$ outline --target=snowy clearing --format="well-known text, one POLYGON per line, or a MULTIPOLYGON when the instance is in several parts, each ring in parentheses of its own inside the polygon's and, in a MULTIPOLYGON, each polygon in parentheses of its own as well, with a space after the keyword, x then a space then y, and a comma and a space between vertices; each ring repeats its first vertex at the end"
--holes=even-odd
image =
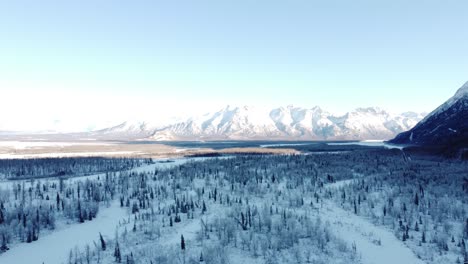
POLYGON ((16 149, 25 149, 43 147, 59 147, 74 146, 78 146, 82 145, 86 146, 91 145, 89 146, 98 145, 112 145, 108 143, 107 143, 79 142, 60 142, 38 141, 0 141, 0 147, 6 147, 16 149))
POLYGON ((413 264, 423 264, 424 262, 416 257, 414 253, 395 237, 395 235, 382 227, 378 227, 369 222, 364 218, 357 216, 338 207, 332 202, 326 202, 320 211, 320 215, 325 222, 329 222, 332 227, 333 232, 338 236, 350 244, 355 244, 357 251, 361 258, 362 264, 392 264, 396 263, 413 264))
POLYGON ((81 157, 104 156, 111 156, 115 155, 119 156, 130 155, 128 156, 139 154, 141 153, 134 151, 112 151, 110 152, 75 152, 63 153, 57 152, 59 153, 48 153, 26 154, 16 154, 12 153, 4 154, 0 154, 0 159, 17 159, 38 158, 44 158, 67 157, 81 157))
POLYGON ((8 251, 0 255, 0 263, 5 264, 31 264, 35 263, 54 264, 62 264, 67 260, 70 249, 77 247, 83 248, 87 244, 93 245, 93 241, 99 242, 99 232, 105 237, 113 238, 116 228, 120 221, 128 216, 126 210, 119 207, 118 203, 114 202, 109 208, 102 208, 95 220, 79 224, 75 224, 71 225, 40 238, 39 240, 29 244, 23 243, 14 246, 8 251))

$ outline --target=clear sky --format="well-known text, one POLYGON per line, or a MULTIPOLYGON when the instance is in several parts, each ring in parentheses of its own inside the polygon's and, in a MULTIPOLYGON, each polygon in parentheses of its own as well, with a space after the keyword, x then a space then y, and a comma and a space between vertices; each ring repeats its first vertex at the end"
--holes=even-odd
POLYGON ((42 129, 53 126, 75 130, 101 127, 128 119, 162 119, 175 115, 188 114, 219 108, 227 104, 238 105, 284 106, 291 104, 306 107, 319 106, 333 112, 345 112, 357 107, 378 106, 393 112, 412 111, 431 111, 452 95, 468 78, 468 0, 393 0, 389 1, 329 0, 316 1, 234 0, 149 1, 87 0, 73 1, 15 0, 0 2, 0 129, 42 129))

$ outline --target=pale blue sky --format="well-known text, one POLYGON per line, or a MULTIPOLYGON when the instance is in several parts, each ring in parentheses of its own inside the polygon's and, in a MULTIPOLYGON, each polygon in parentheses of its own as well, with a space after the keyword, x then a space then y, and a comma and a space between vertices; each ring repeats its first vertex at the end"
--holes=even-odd
POLYGON ((164 115, 168 112, 188 112, 187 107, 194 107, 198 110, 230 104, 256 104, 275 106, 292 104, 307 107, 318 105, 331 111, 344 112, 360 106, 377 106, 396 112, 411 110, 418 111, 430 111, 452 95, 468 78, 468 1, 417 1, 370 1, 343 0, 311 1, 237 0, 149 1, 83 0, 78 1, 17 0, 0 2, 0 67, 1 111, 12 113, 2 119, 4 129, 15 120, 46 118, 63 120, 68 116, 99 122, 100 119, 110 122, 129 117, 138 118, 139 110, 151 115, 164 115), (23 110, 10 111, 20 104, 23 110))

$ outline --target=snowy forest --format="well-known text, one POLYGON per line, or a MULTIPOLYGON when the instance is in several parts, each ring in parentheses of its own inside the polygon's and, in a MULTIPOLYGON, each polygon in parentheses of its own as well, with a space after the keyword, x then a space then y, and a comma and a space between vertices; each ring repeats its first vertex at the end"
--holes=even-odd
POLYGON ((37 243, 67 226, 83 225, 97 220, 103 210, 115 209, 125 211, 110 234, 94 233, 94 240, 83 246, 68 249, 61 263, 74 264, 107 263, 148 264, 175 263, 367 263, 372 260, 383 264, 385 256, 374 256, 374 252, 394 253, 411 256, 418 261, 404 263, 468 263, 468 163, 460 160, 445 160, 427 156, 408 155, 399 150, 371 149, 359 149, 354 151, 309 153, 297 155, 233 155, 217 157, 195 157, 161 161, 145 159, 101 158, 82 158, 19 160, 0 160, 0 174, 6 179, 0 183, 0 263, 17 246, 37 243))
POLYGON ((109 172, 126 170, 146 164, 152 163, 151 159, 114 158, 94 157, 82 157, 68 158, 51 158, 29 159, 0 159, 0 178, 14 179, 23 178, 28 178, 35 179, 43 177, 60 176, 72 176, 87 175, 102 172, 109 172))

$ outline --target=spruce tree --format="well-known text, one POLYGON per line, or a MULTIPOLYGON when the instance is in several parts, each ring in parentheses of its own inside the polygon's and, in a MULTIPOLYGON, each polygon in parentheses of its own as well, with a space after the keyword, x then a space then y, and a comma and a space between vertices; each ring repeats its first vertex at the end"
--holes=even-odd
POLYGON ((120 247, 118 242, 117 240, 114 252, 115 261, 119 263, 121 263, 122 258, 121 257, 120 247))
POLYGON ((105 251, 106 249, 106 243, 101 233, 99 233, 101 246, 102 251, 105 251))

